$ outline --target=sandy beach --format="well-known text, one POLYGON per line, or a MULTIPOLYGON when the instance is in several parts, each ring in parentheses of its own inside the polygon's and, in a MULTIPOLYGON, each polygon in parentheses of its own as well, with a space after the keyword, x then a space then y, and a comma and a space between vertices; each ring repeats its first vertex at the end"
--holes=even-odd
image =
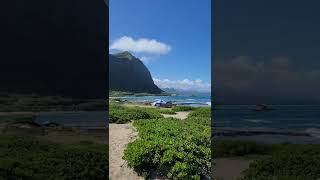
POLYGON ((133 129, 132 123, 128 123, 130 124, 109 124, 109 177, 113 180, 143 180, 144 178, 137 175, 137 173, 132 169, 127 166, 126 162, 122 158, 124 149, 128 143, 134 140, 138 133, 133 129))
POLYGON ((237 180, 237 179, 242 177, 242 172, 248 168, 249 168, 249 164, 254 160, 244 158, 242 157, 234 157, 230 158, 220 158, 214 159, 214 163, 215 163, 213 170, 214 168, 214 176, 216 179, 231 180, 237 180))

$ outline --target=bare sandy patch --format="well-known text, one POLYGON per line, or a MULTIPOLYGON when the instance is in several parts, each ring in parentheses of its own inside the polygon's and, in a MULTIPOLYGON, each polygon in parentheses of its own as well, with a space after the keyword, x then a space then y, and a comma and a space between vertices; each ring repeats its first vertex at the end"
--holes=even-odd
POLYGON ((137 136, 137 131, 133 128, 132 123, 128 124, 109 124, 109 177, 113 180, 143 180, 144 178, 138 175, 133 169, 128 167, 126 161, 122 159, 124 151, 125 148, 128 143, 133 141, 137 136))
POLYGON ((187 118, 187 117, 190 112, 185 111, 183 112, 176 112, 176 114, 162 114, 165 118, 170 117, 181 119, 182 119, 182 120, 187 118))
POLYGON ((236 180, 239 178, 243 177, 243 176, 242 172, 247 169, 249 168, 249 164, 253 161, 252 159, 248 159, 241 157, 234 157, 230 158, 218 158, 214 160, 215 165, 214 166, 213 168, 214 172, 214 176, 216 179, 231 180, 236 180))

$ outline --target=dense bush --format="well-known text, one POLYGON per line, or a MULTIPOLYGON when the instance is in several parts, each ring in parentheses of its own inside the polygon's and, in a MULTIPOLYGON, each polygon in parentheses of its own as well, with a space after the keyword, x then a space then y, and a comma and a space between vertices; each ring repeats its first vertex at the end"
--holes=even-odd
POLYGON ((108 161, 107 152, 107 146, 91 143, 72 145, 63 145, 40 141, 31 137, 3 136, 0 136, 0 179, 30 179, 35 180, 50 179, 54 180, 57 179, 68 180, 77 179, 81 180, 90 179, 107 179, 108 161))
POLYGON ((195 107, 187 106, 176 106, 172 108, 172 111, 178 112, 179 111, 191 111, 197 109, 195 107))
POLYGON ((210 148, 211 140, 210 118, 189 118, 184 121, 172 118, 161 118, 163 119, 141 120, 135 121, 134 125, 139 132, 139 138, 133 142, 129 144, 127 148, 124 152, 124 159, 127 160, 129 166, 135 168, 140 173, 145 176, 149 176, 150 170, 154 170, 162 177, 173 179, 199 179, 210 175, 209 171, 211 166, 211 152, 210 148))
POLYGON ((243 179, 247 180, 252 179, 269 179, 298 180, 302 179, 309 180, 316 179, 320 177, 320 149, 319 145, 283 145, 280 149, 268 156, 261 158, 250 164, 249 169, 245 171, 245 176, 243 179))
POLYGON ((129 107, 128 107, 112 104, 109 108, 109 122, 112 123, 126 123, 132 121, 132 120, 145 119, 161 118, 162 116, 156 109, 150 108, 129 107))
POLYGON ((211 118, 211 108, 209 107, 205 107, 201 108, 197 108, 188 115, 188 117, 194 117, 198 118, 200 117, 211 118))

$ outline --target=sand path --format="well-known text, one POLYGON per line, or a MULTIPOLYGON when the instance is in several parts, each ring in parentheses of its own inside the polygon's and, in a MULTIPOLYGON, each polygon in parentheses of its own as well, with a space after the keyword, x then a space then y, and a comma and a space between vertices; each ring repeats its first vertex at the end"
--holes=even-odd
POLYGON ((173 115, 169 114, 162 114, 165 118, 170 117, 179 118, 177 119, 182 119, 182 120, 187 118, 187 117, 190 112, 183 111, 185 112, 176 112, 176 114, 171 114, 173 115))
POLYGON ((138 133, 133 129, 132 123, 128 124, 109 124, 109 177, 113 180, 143 180, 144 178, 137 175, 137 173, 132 169, 128 167, 126 162, 122 159, 124 150, 129 142, 133 141, 135 137, 136 137, 138 133))
POLYGON ((243 176, 242 173, 243 171, 249 168, 249 165, 253 160, 240 157, 233 157, 231 158, 218 158, 214 160, 215 165, 214 166, 214 176, 216 179, 231 180, 235 180, 242 177, 243 176))

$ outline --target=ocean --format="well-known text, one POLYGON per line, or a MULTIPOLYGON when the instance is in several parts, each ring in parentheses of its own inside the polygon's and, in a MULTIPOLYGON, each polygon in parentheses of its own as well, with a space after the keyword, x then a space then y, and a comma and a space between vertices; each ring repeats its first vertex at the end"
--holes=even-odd
POLYGON ((153 102, 157 100, 163 100, 167 102, 170 101, 174 103, 175 104, 179 105, 196 106, 194 107, 203 106, 211 106, 211 95, 208 93, 203 93, 205 94, 200 94, 195 96, 187 95, 167 96, 129 96, 119 97, 123 100, 126 100, 130 102, 137 102, 141 103, 148 102, 153 102))
MULTIPOLYGON (((108 122, 107 112, 87 112, 83 111, 75 112, 67 112, 59 111, 57 112, 41 112, 36 114, 36 123, 42 123, 47 121, 54 122, 59 124, 63 124, 64 126, 79 127, 99 127, 106 126, 108 122)), ((121 99, 126 100, 130 102, 152 102, 158 99, 161 99, 167 101, 171 101, 177 104, 193 106, 205 106, 209 107, 211 104, 211 99, 210 94, 202 94, 194 97, 189 96, 191 95, 171 96, 130 96, 120 97, 121 99)))
POLYGON ((260 141, 270 143, 320 143, 320 105, 279 105, 269 106, 274 110, 268 111, 264 111, 258 112, 253 110, 257 107, 256 106, 244 105, 223 105, 219 106, 216 106, 213 112, 212 127, 213 136, 217 138, 228 138, 260 141))
POLYGON ((78 127, 102 127, 107 125, 108 124, 107 117, 107 112, 87 112, 83 111, 75 112, 70 112, 58 111, 56 112, 41 112, 36 114, 36 117, 35 122, 40 123, 40 124, 47 121, 56 123, 61 124, 65 126, 78 127))

